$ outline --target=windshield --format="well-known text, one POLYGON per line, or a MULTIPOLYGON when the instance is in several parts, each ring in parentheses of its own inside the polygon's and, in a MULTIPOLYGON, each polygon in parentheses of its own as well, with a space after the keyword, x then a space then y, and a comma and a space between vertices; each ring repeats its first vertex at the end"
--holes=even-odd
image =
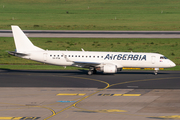
POLYGON ((164 56, 160 56, 160 59, 168 59, 168 58, 164 56))

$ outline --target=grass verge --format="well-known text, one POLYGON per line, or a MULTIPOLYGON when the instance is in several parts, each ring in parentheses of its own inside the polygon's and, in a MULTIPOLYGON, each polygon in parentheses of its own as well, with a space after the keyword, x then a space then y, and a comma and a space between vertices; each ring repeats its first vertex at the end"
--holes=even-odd
POLYGON ((116 0, 57 0, 0 0, 0 11, 1 15, 0 20, 0 29, 10 29, 11 24, 18 25, 23 29, 39 29, 67 30, 180 30, 179 20, 180 18, 180 1, 178 0, 116 0))
MULTIPOLYGON (((140 52, 159 53, 164 55, 174 62, 177 64, 175 65, 180 65, 180 51, 179 53, 180 47, 180 39, 155 39, 151 38, 147 39, 137 38, 128 38, 130 39, 124 38, 72 38, 30 38, 33 43, 33 44, 46 50, 46 49, 53 50, 66 50, 78 51, 82 49, 83 47, 85 51, 103 51, 124 52, 140 52)), ((37 62, 24 59, 9 55, 6 51, 14 51, 15 49, 13 38, 5 38, 1 37, 0 40, 0 62, 2 69, 6 65, 12 69, 24 69, 22 68, 31 69, 61 69, 61 67, 57 66, 55 66, 51 67, 42 63, 37 62)), ((179 66, 174 68, 168 69, 169 70, 179 70, 179 66)), ((75 68, 71 68, 71 67, 67 69, 77 69, 75 68)), ((64 69, 63 66, 62 69, 64 69)))

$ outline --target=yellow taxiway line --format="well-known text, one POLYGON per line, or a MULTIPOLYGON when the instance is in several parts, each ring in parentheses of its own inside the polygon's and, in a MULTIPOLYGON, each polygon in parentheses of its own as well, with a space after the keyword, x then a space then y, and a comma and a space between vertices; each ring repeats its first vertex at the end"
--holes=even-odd
POLYGON ((36 120, 40 118, 41 117, 0 117, 0 120, 36 120))
POLYGON ((83 96, 87 94, 84 93, 60 93, 55 96, 83 96))

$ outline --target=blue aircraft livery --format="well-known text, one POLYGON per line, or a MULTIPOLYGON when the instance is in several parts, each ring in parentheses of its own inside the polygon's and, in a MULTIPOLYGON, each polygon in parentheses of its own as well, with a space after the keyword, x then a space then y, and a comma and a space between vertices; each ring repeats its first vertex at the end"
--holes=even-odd
POLYGON ((139 60, 140 61, 145 60, 146 62, 146 55, 142 55, 134 54, 136 55, 130 54, 115 54, 117 55, 111 54, 112 55, 108 54, 107 54, 105 58, 104 59, 104 60, 108 59, 109 60, 139 60))

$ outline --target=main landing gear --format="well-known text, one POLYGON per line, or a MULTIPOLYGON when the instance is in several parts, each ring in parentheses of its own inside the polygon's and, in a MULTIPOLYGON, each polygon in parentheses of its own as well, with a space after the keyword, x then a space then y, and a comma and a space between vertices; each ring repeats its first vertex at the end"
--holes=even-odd
POLYGON ((96 70, 94 67, 90 67, 88 73, 88 75, 96 74, 97 71, 96 70))

